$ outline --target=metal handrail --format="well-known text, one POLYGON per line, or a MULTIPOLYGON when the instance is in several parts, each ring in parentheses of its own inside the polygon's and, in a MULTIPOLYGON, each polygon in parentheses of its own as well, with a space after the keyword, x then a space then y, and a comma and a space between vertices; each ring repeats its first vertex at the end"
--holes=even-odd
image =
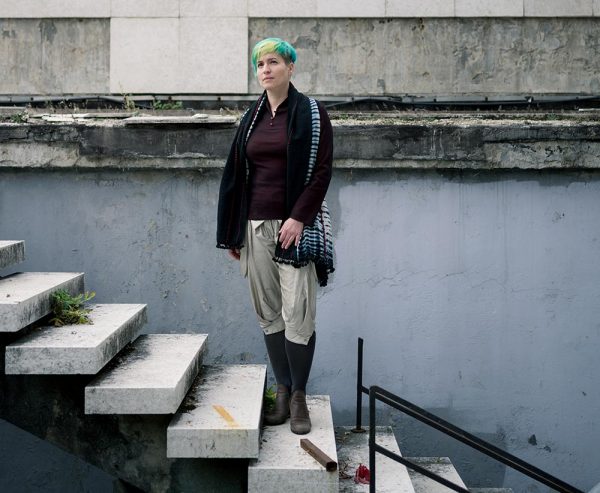
POLYGON ((354 431, 358 432, 362 431, 362 394, 369 394, 369 450, 370 492, 375 493, 376 477, 376 468, 375 453, 378 452, 457 492, 468 493, 466 489, 453 483, 394 453, 376 443, 375 433, 376 429, 376 401, 380 401, 447 435, 488 456, 561 493, 582 493, 584 492, 521 459, 462 429, 378 386, 364 387, 362 375, 363 371, 363 340, 359 337, 358 344, 357 401, 356 424, 354 431))

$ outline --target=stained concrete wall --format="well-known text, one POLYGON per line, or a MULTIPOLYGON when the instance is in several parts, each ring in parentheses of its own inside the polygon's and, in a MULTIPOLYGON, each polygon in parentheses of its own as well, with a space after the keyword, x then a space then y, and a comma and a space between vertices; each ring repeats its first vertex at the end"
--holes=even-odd
MULTIPOLYGON (((453 171, 336 169, 328 197, 335 225, 337 270, 329 287, 320 290, 318 304, 318 344, 309 392, 331 394, 336 422, 352 423, 354 399, 354 357, 358 335, 366 339, 365 384, 380 384, 587 490, 598 481, 598 406, 597 354, 600 350, 600 223, 600 174, 596 171, 453 171)), ((186 331, 209 333, 209 362, 266 362, 265 348, 236 264, 214 246, 214 224, 220 170, 41 170, 5 169, 0 172, 0 221, 2 238, 26 240, 27 260, 20 269, 85 271, 87 288, 95 290, 100 302, 143 302, 149 304, 147 332, 186 331)), ((451 445, 392 413, 387 419, 398 424, 404 454, 451 454, 470 486, 512 486, 517 492, 546 490, 451 445)), ((1 469, 22 476, 24 485, 36 477, 35 470, 24 471, 3 439, 0 445, 1 469)), ((14 433, 3 426, 14 444, 14 433)))
MULTIPOLYGON (((405 95, 500 95, 505 94, 600 93, 600 22, 596 19, 523 18, 493 19, 389 19, 252 19, 250 23, 250 46, 271 33, 294 42, 299 55, 295 80, 306 92, 317 94, 405 95)), ((260 88, 255 78, 250 77, 250 92, 259 92, 260 88)))
POLYGON ((388 95, 491 96, 531 94, 598 94, 600 90, 600 12, 594 12, 592 1, 560 2, 517 1, 491 2, 450 1, 414 2, 293 2, 274 11, 270 3, 230 1, 216 9, 207 2, 115 2, 89 7, 87 17, 80 7, 72 9, 72 15, 60 1, 37 10, 23 9, 19 1, 0 7, 0 96, 30 95, 149 94, 198 94, 243 95, 260 91, 249 63, 249 50, 257 40, 274 35, 288 39, 297 46, 299 55, 295 80, 302 91, 323 95, 388 95))

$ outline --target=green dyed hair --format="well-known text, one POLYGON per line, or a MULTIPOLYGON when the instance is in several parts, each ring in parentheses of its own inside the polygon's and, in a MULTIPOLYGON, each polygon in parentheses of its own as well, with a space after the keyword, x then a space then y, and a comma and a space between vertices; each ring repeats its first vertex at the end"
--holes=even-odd
POLYGON ((297 56, 296 51, 290 43, 279 38, 266 38, 256 44, 252 51, 251 60, 254 71, 257 72, 257 63, 260 58, 266 54, 275 53, 281 56, 285 60, 286 64, 295 63, 297 56))

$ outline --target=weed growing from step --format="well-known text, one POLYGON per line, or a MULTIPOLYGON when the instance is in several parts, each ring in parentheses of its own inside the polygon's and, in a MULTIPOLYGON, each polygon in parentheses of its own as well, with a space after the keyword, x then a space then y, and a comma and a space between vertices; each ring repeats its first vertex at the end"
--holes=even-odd
POLYGON ((84 308, 84 303, 90 300, 95 296, 95 292, 87 292, 74 296, 70 295, 66 290, 59 290, 52 294, 51 301, 51 306, 54 316, 50 321, 54 326, 58 327, 66 325, 77 324, 93 324, 88 315, 92 310, 88 308, 84 308))
POLYGON ((275 406, 276 394, 275 386, 273 385, 270 387, 265 389, 265 392, 263 398, 263 405, 265 412, 269 412, 274 410, 275 406))

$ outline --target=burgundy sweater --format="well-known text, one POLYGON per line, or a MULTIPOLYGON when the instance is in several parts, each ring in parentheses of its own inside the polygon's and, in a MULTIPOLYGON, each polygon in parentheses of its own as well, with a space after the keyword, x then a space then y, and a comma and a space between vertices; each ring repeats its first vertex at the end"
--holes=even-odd
MULTIPOLYGON (((267 99, 266 104, 266 111, 262 112, 247 143, 246 153, 250 166, 250 184, 248 218, 252 220, 275 219, 285 219, 286 168, 287 162, 287 128, 288 108, 287 99, 277 108, 274 118, 267 99)), ((319 110, 321 122, 321 132, 313 178, 294 205, 290 217, 306 224, 311 222, 319 209, 328 187, 331 170, 333 139, 331 123, 324 108, 319 103, 319 110)))

